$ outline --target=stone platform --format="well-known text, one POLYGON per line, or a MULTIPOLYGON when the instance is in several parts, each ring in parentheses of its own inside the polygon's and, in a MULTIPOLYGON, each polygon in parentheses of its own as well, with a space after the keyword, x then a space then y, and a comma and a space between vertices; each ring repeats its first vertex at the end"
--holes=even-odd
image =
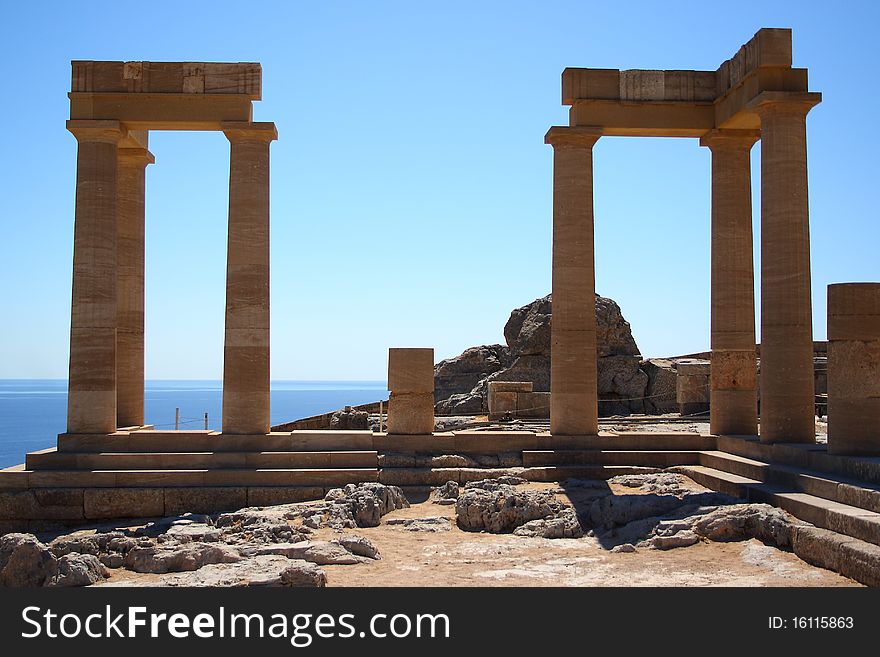
POLYGON ((497 427, 407 436, 361 431, 299 431, 252 435, 225 435, 210 431, 123 430, 110 434, 61 434, 56 448, 28 454, 24 464, 0 471, 0 531, 39 531, 122 518, 164 516, 187 512, 208 513, 323 498, 329 489, 352 483, 378 481, 417 494, 449 481, 466 482, 511 475, 532 481, 562 481, 569 478, 607 479, 617 475, 674 470, 689 476, 704 486, 747 499, 769 502, 818 527, 836 533, 842 539, 880 545, 880 458, 831 455, 824 444, 762 444, 753 436, 715 436, 686 431, 618 431, 589 436, 553 436, 545 431, 502 430, 497 427))

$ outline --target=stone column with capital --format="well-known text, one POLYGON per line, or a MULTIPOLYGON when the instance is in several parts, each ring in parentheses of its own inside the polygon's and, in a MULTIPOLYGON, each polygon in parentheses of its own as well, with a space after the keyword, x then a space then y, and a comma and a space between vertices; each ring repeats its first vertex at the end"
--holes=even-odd
POLYGON ((592 149, 601 134, 590 128, 552 127, 547 134, 544 141, 554 147, 552 275, 551 370, 551 390, 550 407, 551 433, 561 435, 598 435, 597 353, 596 336, 592 149))
POLYGON ((711 318, 710 431, 714 434, 757 434, 757 371, 756 354, 750 157, 751 148, 760 135, 759 131, 715 129, 703 136, 700 143, 712 152, 711 271, 711 318))
POLYGON ((118 144, 125 131, 119 121, 87 120, 69 120, 66 127, 78 139, 77 166, 69 375, 67 433, 112 433, 117 428, 116 395, 117 259, 117 208, 118 144))
POLYGON ((821 94, 807 93, 763 92, 751 105, 760 118, 761 130, 761 406, 760 439, 766 443, 815 441, 815 414, 808 194, 807 180, 806 115, 819 100, 821 94))
POLYGON ((140 426, 144 424, 144 310, 145 246, 145 168, 155 160, 147 148, 120 148, 118 152, 117 221, 117 402, 117 425, 121 427, 140 426))
POLYGON ((224 122, 221 126, 230 142, 230 174, 225 335, 222 416, 222 432, 232 434, 267 434, 270 426, 269 313, 269 145, 277 136, 275 125, 271 123, 224 122))

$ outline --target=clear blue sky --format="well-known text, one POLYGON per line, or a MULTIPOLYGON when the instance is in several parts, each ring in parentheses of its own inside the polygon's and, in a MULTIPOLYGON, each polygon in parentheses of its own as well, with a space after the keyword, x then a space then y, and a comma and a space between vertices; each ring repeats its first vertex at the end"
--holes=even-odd
MULTIPOLYGON (((560 73, 566 66, 713 70, 761 27, 794 28, 794 66, 810 68, 810 86, 825 97, 808 119, 815 335, 825 336, 825 287, 833 281, 880 280, 878 190, 878 4, 874 2, 723 2, 665 2, 507 2, 294 2, 4 3, 0 42, 4 59, 0 175, 0 377, 66 377, 67 365, 76 140, 65 130, 71 59, 257 61, 263 65, 263 101, 256 104, 255 119, 276 121, 281 138, 272 147, 272 376, 276 379, 384 379, 388 346, 433 346, 438 360, 476 344, 499 342, 510 310, 550 292, 551 150, 541 139, 550 125, 567 123, 567 109, 560 105, 560 73)), ((597 291, 619 301, 644 355, 657 356, 708 348, 710 154, 694 140, 606 138, 595 149, 597 291)), ((219 378, 222 370, 228 144, 222 133, 161 133, 150 136, 157 163, 147 170, 147 377, 152 378, 219 378)), ((752 151, 756 173, 760 146, 752 151)))

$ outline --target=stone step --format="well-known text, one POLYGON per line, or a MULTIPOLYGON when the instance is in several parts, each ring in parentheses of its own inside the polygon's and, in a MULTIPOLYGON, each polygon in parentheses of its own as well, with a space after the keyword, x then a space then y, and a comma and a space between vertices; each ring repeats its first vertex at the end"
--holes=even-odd
POLYGON ((826 529, 880 546, 880 513, 786 488, 773 483, 765 483, 705 466, 681 466, 675 470, 685 474, 706 487, 751 501, 768 503, 783 509, 798 518, 821 528, 826 529))
POLYGON ((706 451, 701 453, 698 464, 758 481, 764 481, 770 466, 766 463, 729 453, 718 451, 706 451))
POLYGON ((658 467, 667 467, 677 465, 695 465, 700 464, 700 451, 693 450, 683 451, 654 450, 524 450, 522 454, 524 467, 541 466, 570 465, 624 465, 658 467))
POLYGON ((26 454, 26 470, 142 470, 147 469, 166 470, 249 468, 272 469, 322 469, 345 468, 376 468, 378 460, 376 451, 244 452, 133 452, 111 453, 59 452, 53 449, 26 454))
POLYGON ((717 436, 717 449, 729 453, 766 462, 771 462, 818 472, 828 473, 861 481, 880 485, 880 457, 842 456, 829 454, 825 444, 817 443, 788 443, 764 444, 754 437, 728 436, 717 436))
POLYGON ((264 435, 243 435, 221 434, 209 431, 138 431, 129 433, 119 432, 112 434, 61 434, 58 438, 58 452, 116 453, 127 452, 143 453, 154 452, 261 452, 354 451, 373 450, 373 434, 368 431, 310 431, 274 432, 264 435))
POLYGON ((257 486, 340 486, 349 483, 378 481, 378 469, 374 468, 318 469, 211 469, 73 470, 34 470, 0 471, 0 489, 114 487, 174 487, 229 486, 238 487, 257 486))
POLYGON ((772 484, 794 491, 805 493, 818 497, 875 512, 880 512, 880 487, 873 484, 828 473, 819 472, 773 462, 767 463, 723 452, 704 452, 701 456, 701 465, 748 477, 755 480, 772 484))
POLYGON ((715 437, 687 432, 649 432, 603 433, 597 436, 552 436, 548 434, 523 431, 467 431, 408 436, 375 434, 373 438, 373 448, 380 452, 410 452, 428 454, 493 454, 507 452, 559 450, 666 451, 716 450, 715 437))
POLYGON ((547 482, 561 482, 567 479, 608 479, 619 475, 652 473, 661 472, 661 468, 642 467, 622 465, 597 465, 563 465, 539 467, 483 468, 380 468, 379 473, 379 481, 385 484, 406 487, 417 486, 438 486, 450 481, 462 484, 472 481, 497 478, 503 476, 516 476, 530 481, 547 482))

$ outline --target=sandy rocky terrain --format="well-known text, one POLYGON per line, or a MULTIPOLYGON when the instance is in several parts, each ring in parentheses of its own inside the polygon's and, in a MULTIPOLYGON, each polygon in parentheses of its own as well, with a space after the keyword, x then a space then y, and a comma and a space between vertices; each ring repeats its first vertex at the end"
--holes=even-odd
POLYGON ((855 582, 823 569, 810 566, 788 551, 795 525, 804 524, 782 511, 763 504, 745 504, 702 487, 678 473, 620 476, 608 481, 569 480, 558 484, 531 483, 511 477, 472 483, 460 488, 454 482, 407 501, 400 489, 373 483, 335 489, 322 501, 249 509, 210 516, 191 515, 89 528, 56 536, 8 534, 0 538, 0 585, 18 586, 518 586, 857 586, 855 582))

